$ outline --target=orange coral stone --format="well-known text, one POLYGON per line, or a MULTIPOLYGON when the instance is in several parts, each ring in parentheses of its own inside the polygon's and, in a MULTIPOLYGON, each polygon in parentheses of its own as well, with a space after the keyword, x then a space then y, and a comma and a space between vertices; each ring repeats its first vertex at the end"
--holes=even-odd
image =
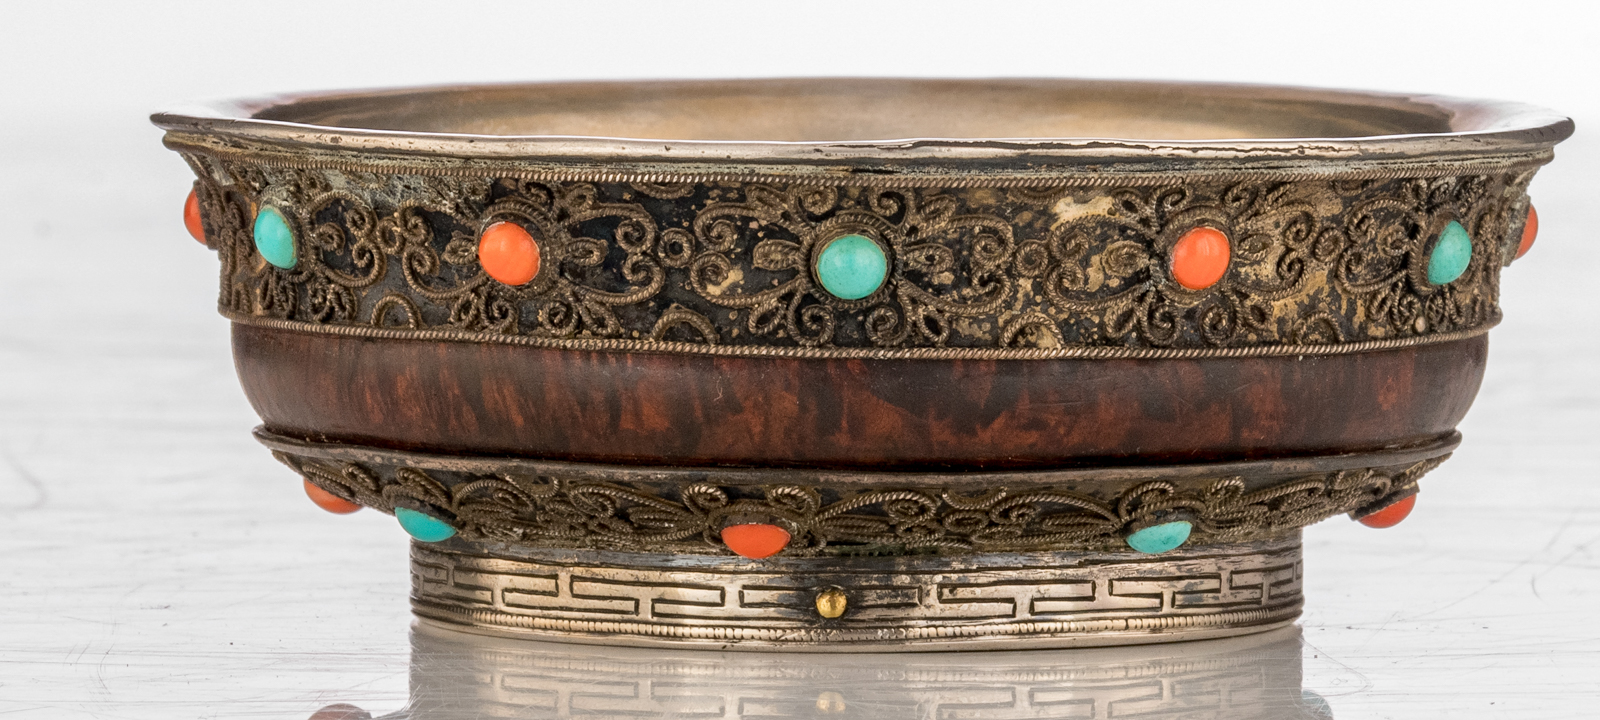
POLYGON ((514 223, 500 222, 491 225, 481 233, 478 251, 478 258, 485 271, 498 282, 511 286, 518 286, 528 283, 540 272, 540 250, 538 244, 526 230, 514 223))
POLYGON ((1535 208, 1530 204, 1518 247, 1514 259, 1520 258, 1530 250, 1536 238, 1538 231, 1538 216, 1535 208))
POLYGON ((1176 243, 1172 252, 1171 267, 1172 275, 1178 283, 1191 290, 1203 289, 1215 284, 1223 277, 1229 265, 1231 253, 1228 237, 1219 230, 1208 227, 1196 227, 1185 233, 1176 243))
POLYGON ((1366 526, 1379 529, 1393 527, 1408 517, 1415 505, 1416 495, 1414 494, 1394 503, 1378 511, 1362 517, 1357 521, 1366 526))
POLYGON ((361 509, 361 505, 351 502, 333 494, 308 481, 304 481, 305 492, 316 505, 329 512, 337 514, 349 514, 361 509))
POLYGON ((773 555, 784 549, 791 539, 790 533, 775 524, 746 524, 730 525, 722 530, 721 537, 730 550, 744 557, 752 559, 762 559, 773 555))
POLYGON ((184 205, 183 216, 184 224, 189 233, 198 241, 205 245, 206 242, 197 195, 192 189, 187 197, 184 205))

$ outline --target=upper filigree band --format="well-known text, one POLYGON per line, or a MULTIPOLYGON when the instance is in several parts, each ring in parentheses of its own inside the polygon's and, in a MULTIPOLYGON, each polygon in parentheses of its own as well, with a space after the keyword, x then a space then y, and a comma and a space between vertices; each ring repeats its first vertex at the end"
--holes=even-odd
POLYGON ((1453 340, 1483 332, 1496 321, 1498 272, 1511 256, 1527 210, 1526 188, 1536 164, 1489 174, 1359 180, 1237 181, 1013 188, 755 183, 534 182, 511 178, 451 177, 281 167, 190 153, 206 237, 223 257, 222 311, 234 318, 306 329, 475 341, 502 339, 553 347, 758 355, 775 352, 872 357, 1142 357, 1332 353, 1453 340), (823 259, 843 237, 869 251, 827 266, 823 259), (856 298, 828 286, 836 265, 865 290, 856 298), (487 228, 510 227, 513 245, 489 245, 487 228), (507 263, 530 273, 496 276, 507 263), (1445 247, 1458 226, 1464 247, 1445 247), (1442 255, 1459 266, 1438 275, 1442 255), (287 245, 264 248, 264 235, 287 245))

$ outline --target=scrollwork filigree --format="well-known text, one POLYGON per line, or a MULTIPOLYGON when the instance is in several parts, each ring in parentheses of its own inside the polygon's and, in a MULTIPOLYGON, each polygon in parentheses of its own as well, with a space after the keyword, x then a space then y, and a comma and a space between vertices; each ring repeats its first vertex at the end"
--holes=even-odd
POLYGON ((604 338, 675 350, 702 347, 878 350, 1090 348, 1228 350, 1398 341, 1484 329, 1497 319, 1497 275, 1531 172, 1385 180, 1199 181, 1171 185, 1000 189, 714 182, 669 184, 498 180, 280 168, 194 157, 189 160, 204 171, 197 185, 208 239, 223 258, 221 307, 235 318, 270 318, 315 327, 394 329, 533 338, 555 344, 604 338), (844 234, 865 234, 885 248, 890 273, 877 292, 855 301, 834 297, 819 285, 812 267, 821 246, 844 234), (509 287, 488 278, 475 257, 478 232, 494 222, 516 222, 536 239, 543 269, 527 286, 509 287), (1232 259, 1221 281, 1197 291, 1175 282, 1169 267, 1174 246, 1185 232, 1205 225, 1227 235, 1232 259), (301 243, 297 267, 284 271, 254 254, 250 223, 264 203, 283 209, 301 243), (1460 221, 1473 239, 1473 259, 1462 277, 1441 287, 1427 283, 1424 266, 1443 222, 1460 221))
POLYGON ((785 527, 793 536, 785 553, 796 556, 918 553, 972 553, 1118 549, 1130 529, 1177 517, 1192 522, 1195 544, 1238 542, 1274 537, 1337 514, 1362 510, 1415 490, 1417 479, 1443 461, 1436 458, 1398 466, 1291 475, 1251 488, 1242 477, 1221 477, 1198 483, 1151 480, 1127 486, 1108 499, 1057 487, 995 487, 977 491, 938 487, 863 489, 789 484, 755 487, 696 482, 685 486, 513 474, 471 474, 312 459, 275 450, 275 456, 312 483, 336 495, 387 512, 406 506, 451 519, 465 538, 531 546, 707 554, 727 553, 718 534, 727 523, 753 518, 785 527))

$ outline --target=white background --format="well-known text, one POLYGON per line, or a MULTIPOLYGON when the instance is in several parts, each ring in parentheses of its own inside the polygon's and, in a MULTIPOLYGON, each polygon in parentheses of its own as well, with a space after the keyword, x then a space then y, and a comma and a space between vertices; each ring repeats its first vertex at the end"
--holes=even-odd
POLYGON ((1600 701, 1600 512, 1597 276, 1600 260, 1591 229, 1600 219, 1600 141, 1600 11, 1587 2, 1095 3, 912 2, 220 3, 23 3, 0 1, 0 716, 9 717, 302 717, 335 700, 389 713, 405 703, 408 663, 404 537, 376 512, 334 519, 305 503, 296 480, 247 437, 255 419, 233 380, 225 322, 214 314, 215 260, 185 235, 179 216, 190 173, 145 119, 150 111, 192 100, 326 88, 544 79, 830 75, 1126 77, 1258 82, 1496 97, 1545 105, 1573 116, 1579 131, 1531 187, 1543 224, 1538 246, 1504 276, 1504 324, 1494 332, 1489 373, 1456 457, 1427 479, 1416 515, 1395 530, 1370 531, 1338 518, 1309 530, 1303 686, 1326 697, 1336 717, 1588 717, 1600 701))

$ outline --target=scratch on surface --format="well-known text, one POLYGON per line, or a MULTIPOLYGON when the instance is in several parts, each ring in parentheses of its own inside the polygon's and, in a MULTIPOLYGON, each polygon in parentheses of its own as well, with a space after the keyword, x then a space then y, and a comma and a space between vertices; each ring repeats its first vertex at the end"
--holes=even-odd
MULTIPOLYGON (((1451 602, 1404 619, 1408 621, 1412 621, 1433 615, 1462 603, 1501 583, 1532 562, 1536 558, 1551 548, 1572 523, 1578 511, 1574 509, 1557 529, 1551 538, 1544 547, 1529 554, 1508 570, 1484 584, 1472 592, 1462 596, 1451 602)), ((1577 546, 1550 568, 1533 576, 1534 579, 1562 565, 1574 554, 1585 549, 1599 538, 1599 536, 1577 546)))
POLYGON ((106 665, 116 645, 110 644, 106 649, 96 666, 94 679, 103 694, 110 695, 111 691, 105 680, 106 669, 106 665))
POLYGON ((1543 550, 1549 550, 1554 548, 1556 542, 1573 523, 1577 515, 1577 509, 1572 509, 1563 522, 1545 545, 1543 550))
POLYGON ((1533 574, 1530 578, 1530 587, 1534 589, 1534 594, 1538 597, 1536 584, 1539 579, 1553 571, 1567 566, 1570 561, 1578 554, 1585 553, 1595 544, 1600 541, 1600 535, 1596 535, 1578 544, 1544 570, 1533 574))
POLYGON ((34 491, 35 497, 32 503, 24 506, 13 508, 0 508, 11 511, 26 511, 37 510, 45 506, 48 500, 48 493, 43 483, 34 475, 8 450, 0 450, 0 456, 22 482, 34 491))
MULTIPOLYGON (((1315 657, 1326 661, 1353 675, 1360 680, 1360 686, 1349 691, 1334 693, 1318 691, 1325 696, 1353 695, 1362 693, 1370 689, 1373 684, 1366 674, 1346 663, 1337 659, 1302 636, 1302 641, 1303 648, 1313 650, 1315 657)), ((1304 651, 1302 649, 1302 663, 1304 651)))
MULTIPOLYGON (((1576 518, 1577 510, 1573 509, 1543 548, 1544 552, 1553 549, 1557 541, 1571 525, 1576 518)), ((1530 576, 1529 582, 1531 591, 1537 599, 1542 599, 1537 587, 1537 581, 1545 573, 1536 573, 1530 576)), ((1567 559, 1563 559, 1557 563, 1556 568, 1567 559)))

